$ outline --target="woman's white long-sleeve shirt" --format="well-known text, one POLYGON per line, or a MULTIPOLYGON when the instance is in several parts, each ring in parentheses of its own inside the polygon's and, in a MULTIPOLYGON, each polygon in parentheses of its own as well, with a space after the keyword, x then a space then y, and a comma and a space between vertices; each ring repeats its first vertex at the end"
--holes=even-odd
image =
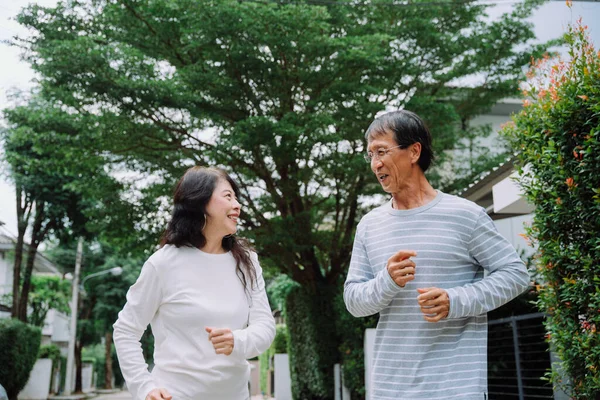
POLYGON ((255 252, 251 256, 258 280, 246 292, 236 273, 236 263, 232 253, 210 254, 195 248, 166 245, 151 256, 144 265, 137 281, 128 291, 127 302, 114 325, 114 340, 121 369, 129 390, 135 400, 143 400, 153 388, 166 388, 173 396, 173 400, 194 399, 239 400, 248 398, 249 363, 245 360, 254 357, 268 348, 275 337, 275 323, 267 300, 262 272, 255 252), (205 327, 230 328, 234 337, 234 349, 230 356, 216 354, 205 327), (150 322, 155 340, 154 367, 150 373, 142 353, 140 338, 150 322))

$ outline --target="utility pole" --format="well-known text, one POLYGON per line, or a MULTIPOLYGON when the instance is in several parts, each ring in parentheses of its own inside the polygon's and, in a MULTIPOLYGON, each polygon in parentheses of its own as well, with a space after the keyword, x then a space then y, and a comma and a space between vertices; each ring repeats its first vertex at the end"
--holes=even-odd
POLYGON ((83 246, 83 240, 81 237, 78 242, 76 260, 74 277, 72 283, 71 313, 68 351, 67 358, 66 376, 65 387, 65 395, 71 395, 73 386, 74 368, 74 357, 76 337, 78 305, 79 285, 79 281, 81 266, 83 246))

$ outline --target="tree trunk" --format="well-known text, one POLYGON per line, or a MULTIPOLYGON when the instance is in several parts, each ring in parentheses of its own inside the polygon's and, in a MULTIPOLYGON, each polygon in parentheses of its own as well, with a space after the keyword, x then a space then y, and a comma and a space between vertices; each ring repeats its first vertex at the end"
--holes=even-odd
POLYGON ((75 345, 75 358, 76 372, 75 387, 73 393, 82 393, 82 347, 81 341, 77 341, 75 345))
POLYGON ((113 374, 112 367, 112 331, 108 330, 105 334, 105 389, 112 389, 112 378, 113 374))
POLYGON ((314 290, 304 286, 293 290, 286 300, 286 319, 289 335, 289 343, 288 348, 290 360, 293 398, 297 400, 309 399, 314 400, 334 400, 334 383, 333 372, 334 364, 339 361, 338 347, 339 343, 336 328, 336 318, 334 304, 336 291, 340 288, 331 287, 321 282, 314 285, 314 290))
POLYGON ((27 256, 27 260, 23 282, 20 296, 19 296, 18 319, 26 323, 27 323, 27 309, 29 292, 31 287, 31 278, 38 247, 45 235, 42 229, 42 225, 44 218, 44 214, 45 202, 36 203, 36 210, 34 222, 32 229, 32 237, 30 246, 28 247, 27 256))
POLYGON ((27 209, 29 208, 26 200, 26 204, 23 204, 23 191, 17 183, 16 188, 17 217, 18 225, 18 235, 15 247, 15 252, 13 270, 13 296, 11 314, 11 318, 18 318, 19 310, 19 303, 20 281, 22 260, 23 256, 24 238, 28 224, 29 216, 27 209))

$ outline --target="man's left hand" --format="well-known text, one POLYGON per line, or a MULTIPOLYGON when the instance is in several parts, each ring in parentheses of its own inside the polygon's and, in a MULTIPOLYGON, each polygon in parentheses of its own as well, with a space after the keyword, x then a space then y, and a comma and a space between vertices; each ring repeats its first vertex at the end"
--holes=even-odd
POLYGON ((450 305, 449 297, 446 291, 443 289, 433 287, 429 288, 420 288, 416 290, 421 294, 416 298, 426 321, 431 322, 438 322, 448 316, 450 305))

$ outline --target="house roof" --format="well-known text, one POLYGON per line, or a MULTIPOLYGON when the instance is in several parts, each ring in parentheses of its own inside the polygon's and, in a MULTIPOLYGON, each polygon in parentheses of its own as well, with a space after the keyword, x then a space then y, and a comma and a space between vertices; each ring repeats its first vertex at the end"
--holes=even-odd
POLYGON ((493 186, 507 177, 514 171, 514 163, 516 159, 516 155, 512 155, 495 167, 482 173, 466 188, 461 192, 458 193, 459 196, 476 202, 491 193, 493 186))
MULTIPOLYGON (((49 260, 39 251, 36 254, 34 266, 34 271, 38 273, 47 273, 59 275, 62 275, 62 272, 49 260)), ((16 239, 8 231, 0 226, 0 251, 9 251, 15 248, 16 239)), ((24 252, 29 245, 25 244, 24 252)))
POLYGON ((14 242, 11 237, 8 236, 4 234, 0 227, 0 250, 8 250, 13 248, 14 244, 14 242))
POLYGON ((516 153, 492 169, 483 173, 471 184, 457 195, 474 202, 484 208, 488 214, 493 220, 497 220, 517 216, 522 214, 498 213, 497 215, 494 211, 493 187, 500 182, 511 175, 515 171, 515 167, 516 153))

